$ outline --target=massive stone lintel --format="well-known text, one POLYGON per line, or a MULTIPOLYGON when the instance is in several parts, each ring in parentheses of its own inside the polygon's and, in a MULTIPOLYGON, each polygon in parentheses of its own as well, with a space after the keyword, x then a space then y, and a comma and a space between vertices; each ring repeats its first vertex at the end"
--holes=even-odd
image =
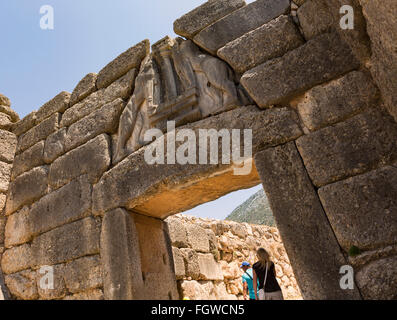
MULTIPOLYGON (((200 165, 198 160, 199 150, 196 150, 196 164, 161 164, 149 165, 144 158, 146 149, 162 145, 162 138, 132 154, 104 175, 94 188, 93 199, 93 205, 95 213, 102 214, 108 210, 119 207, 125 207, 149 216, 164 218, 171 214, 181 212, 191 208, 199 204, 213 200, 229 192, 254 186, 259 182, 255 168, 247 175, 234 175, 234 164, 222 164, 222 155, 221 144, 219 144, 218 165, 205 164, 200 165)), ((292 110, 284 108, 262 111, 254 106, 240 108, 181 127, 176 132, 183 129, 191 129, 195 132, 197 140, 199 129, 229 130, 234 129, 252 129, 254 153, 258 149, 280 144, 299 137, 302 133, 299 127, 297 117, 292 110)), ((165 139, 172 139, 172 133, 168 133, 165 139)), ((176 147, 182 144, 178 142, 176 147)))
POLYGON ((357 289, 351 290, 342 290, 339 283, 340 276, 339 272, 340 267, 347 264, 330 225, 324 212, 319 199, 307 174, 294 143, 290 143, 255 154, 255 163, 271 206, 282 239, 304 299, 360 299, 360 295, 357 289))

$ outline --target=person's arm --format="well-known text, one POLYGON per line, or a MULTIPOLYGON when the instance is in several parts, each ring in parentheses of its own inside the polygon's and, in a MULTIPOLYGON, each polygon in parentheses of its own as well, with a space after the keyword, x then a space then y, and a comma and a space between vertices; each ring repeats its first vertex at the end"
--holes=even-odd
POLYGON ((260 299, 258 299, 257 290, 257 275, 254 269, 253 272, 253 286, 255 295, 255 299, 258 300, 260 299))
POLYGON ((247 282, 243 282, 243 290, 244 300, 247 300, 247 296, 249 293, 248 291, 248 287, 247 282))

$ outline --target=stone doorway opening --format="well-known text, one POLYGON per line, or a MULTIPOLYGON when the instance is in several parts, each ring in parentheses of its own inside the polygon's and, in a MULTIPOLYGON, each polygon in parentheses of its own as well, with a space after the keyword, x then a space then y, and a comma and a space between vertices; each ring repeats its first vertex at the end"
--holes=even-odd
POLYGON ((257 260, 255 252, 257 248, 262 247, 266 248, 275 262, 277 277, 283 292, 285 299, 301 299, 301 294, 281 238, 275 225, 271 210, 261 184, 252 188, 236 191, 182 213, 171 216, 165 220, 167 224, 171 241, 179 299, 190 300, 229 300, 244 299, 242 279, 243 272, 240 266, 243 261, 248 261, 252 266, 257 260), (248 223, 244 221, 255 222, 248 223))

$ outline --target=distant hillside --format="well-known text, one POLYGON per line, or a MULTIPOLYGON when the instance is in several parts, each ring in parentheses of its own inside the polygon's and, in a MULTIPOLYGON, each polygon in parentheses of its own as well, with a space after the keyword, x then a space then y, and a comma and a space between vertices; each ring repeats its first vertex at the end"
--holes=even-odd
POLYGON ((275 226, 275 223, 272 211, 271 211, 268 200, 263 190, 260 190, 236 208, 225 220, 230 220, 238 222, 245 222, 255 224, 271 226, 275 226))

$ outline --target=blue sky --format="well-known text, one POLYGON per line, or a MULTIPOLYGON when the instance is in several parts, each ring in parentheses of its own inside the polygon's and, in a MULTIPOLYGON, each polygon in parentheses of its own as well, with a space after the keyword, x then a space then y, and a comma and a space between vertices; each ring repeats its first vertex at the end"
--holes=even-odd
MULTIPOLYGON (((147 37, 153 43, 166 35, 175 36, 172 29, 173 21, 206 1, 202 0, 36 0, 0 0, 0 92, 11 99, 13 109, 22 117, 35 110, 62 91, 72 92, 77 83, 88 73, 98 71, 122 52, 147 37), (41 30, 40 25, 40 8, 44 5, 51 5, 54 9, 54 30, 41 30)), ((242 190, 215 202, 210 209, 208 204, 193 210, 191 214, 223 218, 235 207, 251 195, 254 191, 242 190)))

